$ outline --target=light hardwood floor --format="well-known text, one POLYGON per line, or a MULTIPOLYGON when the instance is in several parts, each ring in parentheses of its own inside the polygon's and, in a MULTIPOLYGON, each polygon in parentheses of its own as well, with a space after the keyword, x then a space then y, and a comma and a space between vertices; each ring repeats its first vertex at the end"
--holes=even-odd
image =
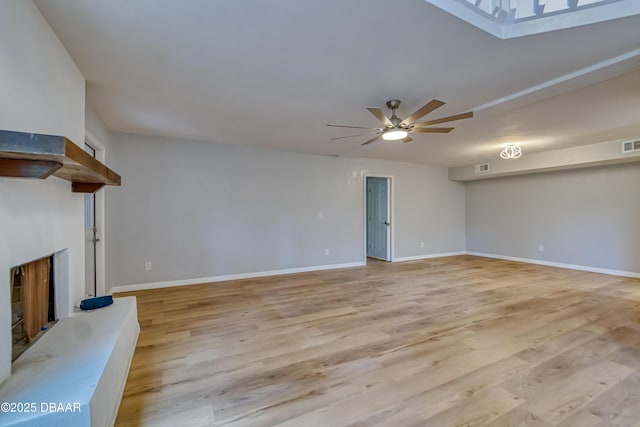
POLYGON ((371 262, 366 267, 136 292, 142 329, 117 420, 116 426, 440 426, 576 426, 640 426, 640 280, 469 256, 460 256, 402 263, 371 262))

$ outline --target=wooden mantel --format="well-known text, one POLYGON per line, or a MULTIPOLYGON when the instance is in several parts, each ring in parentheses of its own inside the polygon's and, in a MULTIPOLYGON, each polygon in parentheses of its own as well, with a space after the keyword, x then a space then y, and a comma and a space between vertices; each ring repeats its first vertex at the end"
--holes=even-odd
POLYGON ((82 193, 94 193, 105 185, 121 185, 121 177, 102 163, 94 158, 71 141, 65 137, 0 130, 0 177, 37 178, 44 179, 52 175, 70 181, 72 185, 72 191, 82 193))

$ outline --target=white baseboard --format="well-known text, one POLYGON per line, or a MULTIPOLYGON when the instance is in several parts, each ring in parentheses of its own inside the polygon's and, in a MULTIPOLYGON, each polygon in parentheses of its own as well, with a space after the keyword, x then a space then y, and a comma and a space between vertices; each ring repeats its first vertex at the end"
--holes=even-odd
POLYGON ((456 252, 441 253, 433 254, 426 254, 406 257, 402 257, 394 258, 392 262, 399 262, 417 260, 435 258, 454 256, 464 255, 467 253, 464 251, 458 251, 456 252))
POLYGON ((576 270, 599 273, 618 276, 636 278, 640 278, 640 273, 601 268, 581 265, 577 265, 540 260, 515 257, 493 254, 484 253, 467 251, 466 254, 476 256, 506 260, 555 267, 576 270))
MULTIPOLYGON (((180 280, 115 286, 110 289, 108 294, 169 287, 245 279, 298 273, 365 266, 365 261, 358 262, 324 265, 286 269, 208 277, 180 280)), ((468 251, 451 252, 394 258, 392 262, 399 262, 452 256, 469 255, 520 262, 576 270, 592 272, 625 277, 640 278, 640 273, 608 269, 540 260, 531 259, 468 251)))
POLYGON ((227 281, 281 275, 316 271, 337 269, 366 266, 366 262, 361 261, 359 262, 325 265, 286 269, 267 271, 216 276, 190 279, 170 281, 115 286, 110 289, 108 294, 169 287, 182 286, 215 282, 227 281))

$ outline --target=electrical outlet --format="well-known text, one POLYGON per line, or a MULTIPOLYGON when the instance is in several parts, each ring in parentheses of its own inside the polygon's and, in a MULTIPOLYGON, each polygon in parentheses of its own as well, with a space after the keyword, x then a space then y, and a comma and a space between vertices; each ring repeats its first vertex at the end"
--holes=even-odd
POLYGON ((149 271, 152 270, 152 262, 150 261, 146 261, 144 264, 144 269, 145 271, 149 271))
POLYGON ((425 245, 424 242, 420 242, 420 247, 423 248, 424 248, 425 245))
POLYGON ((544 245, 540 244, 539 246, 538 244, 538 251, 540 252, 544 252, 544 245))
POLYGON ((325 250, 325 255, 329 255, 330 252, 328 248, 326 249, 325 250))

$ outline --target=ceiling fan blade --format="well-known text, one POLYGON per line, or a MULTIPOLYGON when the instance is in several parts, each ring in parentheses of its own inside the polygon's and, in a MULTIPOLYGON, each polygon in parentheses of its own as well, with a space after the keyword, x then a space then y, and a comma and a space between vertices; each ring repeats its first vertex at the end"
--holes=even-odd
POLYGON ((389 119, 382 111, 381 109, 377 108, 367 108, 367 110, 371 112, 374 116, 384 123, 386 127, 393 127, 393 124, 389 119))
POLYGON ((340 137, 330 138, 330 140, 339 140, 349 138, 355 137, 369 135, 367 134, 360 134, 356 135, 352 135, 340 137))
POLYGON ((437 124, 442 123, 459 120, 473 117, 474 113, 472 112, 463 113, 434 120, 426 121, 427 122, 414 123, 414 125, 419 127, 437 124))
POLYGON ((364 127, 356 126, 352 126, 338 125, 328 124, 326 126, 331 127, 348 128, 361 129, 374 130, 378 130, 375 128, 364 127))
POLYGON ((403 120, 400 124, 407 125, 412 123, 416 120, 431 112, 445 104, 445 102, 435 99, 433 99, 415 112, 411 115, 403 120))
POLYGON ((407 137, 402 140, 404 143, 408 143, 413 141, 414 140, 410 137, 407 137))
POLYGON ((362 145, 363 146, 371 143, 375 141, 380 138, 380 135, 375 136, 377 137, 371 139, 367 141, 360 145, 362 145))
POLYGON ((451 132, 454 128, 453 127, 449 127, 447 128, 413 128, 412 127, 411 132, 432 133, 447 133, 451 132))

